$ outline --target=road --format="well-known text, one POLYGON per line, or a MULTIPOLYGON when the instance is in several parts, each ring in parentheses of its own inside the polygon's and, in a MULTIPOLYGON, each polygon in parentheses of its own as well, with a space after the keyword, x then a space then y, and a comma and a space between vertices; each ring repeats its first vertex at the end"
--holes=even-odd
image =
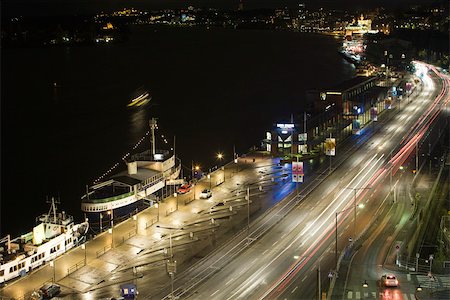
POLYGON ((319 293, 317 275, 320 263, 322 288, 327 282, 327 274, 336 269, 335 232, 335 224, 336 218, 338 223, 338 253, 349 244, 349 238, 361 233, 379 207, 381 202, 389 192, 390 173, 394 174, 393 181, 395 182, 398 170, 414 150, 414 146, 426 132, 435 117, 434 114, 442 108, 441 101, 449 101, 446 92, 447 81, 442 87, 438 79, 425 76, 422 90, 415 97, 411 96, 412 102, 388 119, 380 122, 366 131, 366 135, 373 135, 369 141, 355 139, 354 144, 358 151, 352 150, 352 155, 320 185, 304 198, 300 194, 296 200, 303 199, 297 206, 262 237, 241 251, 240 255, 198 286, 190 290, 193 299, 262 299, 312 299, 319 293), (352 226, 355 204, 365 204, 364 209, 358 210, 356 227, 352 226), (358 190, 356 201, 353 188, 367 188, 371 189, 358 190))

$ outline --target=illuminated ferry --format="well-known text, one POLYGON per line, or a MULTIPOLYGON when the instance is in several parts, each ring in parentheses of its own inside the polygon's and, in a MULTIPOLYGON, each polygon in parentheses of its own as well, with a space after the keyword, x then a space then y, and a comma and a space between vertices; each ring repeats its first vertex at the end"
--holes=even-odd
POLYGON ((20 276, 24 276, 28 273, 49 261, 53 260, 70 249, 84 242, 89 226, 87 221, 79 224, 74 224, 73 217, 67 214, 63 211, 58 214, 55 201, 52 197, 51 205, 49 212, 36 218, 37 225, 33 228, 33 231, 22 235, 12 240, 9 235, 4 238, 0 239, 0 284, 20 276))
POLYGON ((127 105, 129 107, 137 107, 142 106, 146 104, 152 99, 151 95, 147 92, 145 92, 132 99, 127 105))
POLYGON ((181 168, 181 163, 175 156, 173 151, 155 149, 155 138, 156 120, 152 119, 150 123, 152 142, 152 149, 130 156, 124 160, 127 166, 127 170, 121 172, 111 176, 105 180, 87 188, 86 194, 81 199, 81 209, 85 214, 93 228, 102 230, 103 227, 111 226, 114 220, 125 218, 140 210, 145 202, 151 206, 156 197, 166 185, 178 178, 181 168))

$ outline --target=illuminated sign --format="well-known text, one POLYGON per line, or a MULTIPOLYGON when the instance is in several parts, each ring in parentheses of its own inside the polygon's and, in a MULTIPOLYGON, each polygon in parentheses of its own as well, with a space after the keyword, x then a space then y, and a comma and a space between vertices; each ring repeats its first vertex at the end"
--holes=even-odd
POLYGON ((154 154, 154 159, 157 160, 163 160, 163 154, 154 154))
POLYGON ((292 129, 296 126, 293 124, 276 124, 277 127, 283 129, 292 129))
POLYGON ((325 154, 328 156, 335 156, 336 140, 335 138, 326 138, 325 143, 325 154))
POLYGON ((326 97, 327 93, 323 92, 320 93, 320 98, 322 101, 326 100, 326 97))

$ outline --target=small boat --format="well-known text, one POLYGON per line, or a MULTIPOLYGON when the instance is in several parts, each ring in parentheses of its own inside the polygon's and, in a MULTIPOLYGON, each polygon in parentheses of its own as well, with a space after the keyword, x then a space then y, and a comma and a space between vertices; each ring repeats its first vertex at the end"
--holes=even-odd
POLYGON ((148 92, 145 92, 134 98, 130 101, 127 106, 130 107, 139 107, 147 104, 151 99, 152 98, 148 92))

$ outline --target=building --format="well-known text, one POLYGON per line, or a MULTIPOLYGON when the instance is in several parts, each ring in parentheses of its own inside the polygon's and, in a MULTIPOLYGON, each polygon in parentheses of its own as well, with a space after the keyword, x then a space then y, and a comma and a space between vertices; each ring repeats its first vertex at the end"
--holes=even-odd
POLYGON ((266 138, 263 142, 265 149, 273 155, 285 155, 303 153, 308 153, 312 151, 323 151, 325 139, 331 136, 339 141, 352 134, 362 134, 364 128, 369 122, 378 120, 378 114, 391 106, 392 98, 389 93, 390 88, 379 86, 379 77, 358 76, 330 88, 307 91, 306 98, 309 113, 304 113, 294 120, 288 123, 278 123, 274 125, 271 131, 266 133, 266 138))

